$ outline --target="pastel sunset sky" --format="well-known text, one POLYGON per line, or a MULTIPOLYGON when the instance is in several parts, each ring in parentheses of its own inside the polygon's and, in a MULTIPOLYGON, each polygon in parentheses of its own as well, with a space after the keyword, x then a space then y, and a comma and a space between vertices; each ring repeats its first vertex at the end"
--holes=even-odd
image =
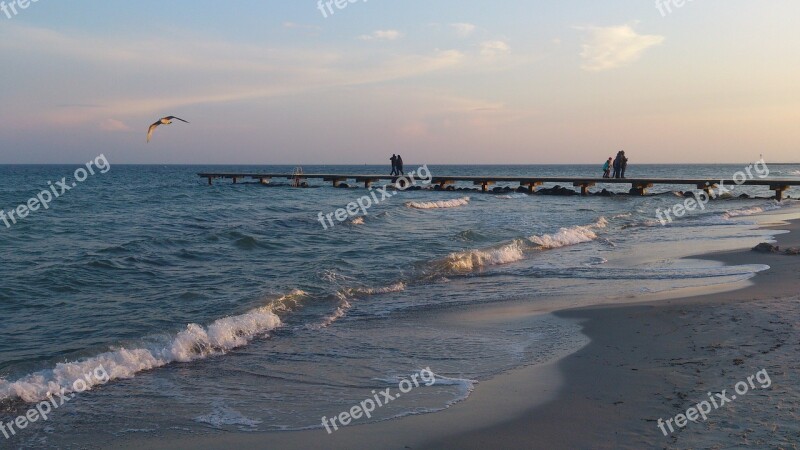
POLYGON ((761 153, 771 162, 800 162, 800 34, 800 3, 795 0, 697 0, 659 8, 650 0, 480 1, 448 0, 359 0, 329 10, 315 0, 157 1, 90 0, 72 1, 40 0, 13 14, 0 13, 0 163, 77 163, 104 152, 113 163, 246 164, 384 164, 391 153, 401 153, 408 163, 498 164, 598 163, 623 148, 635 163, 736 163, 756 160, 761 153), (145 138, 149 124, 169 114, 191 121, 160 128, 149 145, 145 138))

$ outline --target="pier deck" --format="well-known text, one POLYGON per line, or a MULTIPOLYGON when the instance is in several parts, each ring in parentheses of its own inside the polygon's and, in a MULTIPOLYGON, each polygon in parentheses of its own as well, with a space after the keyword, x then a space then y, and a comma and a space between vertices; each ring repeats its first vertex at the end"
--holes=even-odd
MULTIPOLYGON (((570 184, 574 187, 580 187, 582 195, 587 195, 589 188, 598 184, 623 184, 631 186, 631 190, 641 195, 645 195, 648 189, 658 185, 684 185, 708 192, 721 186, 730 187, 738 184, 732 179, 713 179, 695 178, 687 179, 665 178, 634 178, 616 179, 612 178, 570 177, 466 176, 433 176, 430 183, 444 188, 457 182, 466 182, 481 187, 484 192, 492 185, 499 183, 507 183, 518 184, 533 193, 538 187, 546 183, 570 184)), ((257 180, 264 184, 269 183, 272 179, 303 180, 315 179, 330 182, 335 186, 351 180, 363 184, 367 189, 373 183, 381 181, 396 182, 400 177, 388 175, 320 174, 254 173, 223 173, 206 172, 197 174, 203 178, 207 178, 210 186, 214 179, 229 179, 236 183, 240 180, 246 179, 257 180)), ((793 186, 800 186, 800 179, 754 179, 746 179, 737 185, 764 186, 775 192, 777 200, 782 200, 785 192, 793 186)))

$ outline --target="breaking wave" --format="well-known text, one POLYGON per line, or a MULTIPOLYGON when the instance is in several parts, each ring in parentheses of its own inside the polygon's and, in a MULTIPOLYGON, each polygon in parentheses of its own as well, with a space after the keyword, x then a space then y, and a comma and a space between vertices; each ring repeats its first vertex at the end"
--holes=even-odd
POLYGON ((598 239, 597 230, 607 227, 608 223, 606 219, 601 217, 596 223, 589 225, 564 228, 553 234, 536 235, 523 239, 519 239, 503 245, 482 249, 475 249, 452 253, 446 259, 434 263, 435 267, 446 272, 462 273, 471 272, 487 266, 507 264, 522 260, 526 252, 531 251, 564 247, 592 241, 598 239))
POLYGON ((45 400, 54 395, 75 392, 73 385, 83 378, 88 389, 111 380, 133 378, 137 373, 165 366, 174 362, 187 362, 223 354, 233 349, 246 345, 253 339, 279 327, 282 323, 277 313, 289 310, 307 294, 299 289, 272 301, 268 305, 251 310, 243 314, 218 319, 206 327, 196 324, 191 324, 166 342, 132 349, 117 348, 105 353, 79 361, 67 363, 58 363, 54 368, 33 373, 13 382, 0 379, 0 401, 18 399, 31 403, 45 400), (102 367, 108 376, 101 379, 84 376, 102 367))
POLYGON ((735 217, 749 216, 769 211, 780 209, 781 205, 776 202, 764 206, 756 207, 745 208, 727 211, 723 214, 723 218, 728 219, 735 217))
POLYGON ((607 227, 608 223, 605 218, 600 218, 595 224, 584 226, 577 226, 566 228, 561 228, 556 234, 547 234, 539 236, 533 236, 527 239, 543 248, 549 249, 556 248, 588 242, 597 239, 596 230, 607 227))
POLYGON ((464 206, 468 205, 470 201, 470 197, 464 197, 458 199, 437 201, 429 202, 407 202, 406 205, 408 207, 418 209, 429 209, 452 208, 464 206))

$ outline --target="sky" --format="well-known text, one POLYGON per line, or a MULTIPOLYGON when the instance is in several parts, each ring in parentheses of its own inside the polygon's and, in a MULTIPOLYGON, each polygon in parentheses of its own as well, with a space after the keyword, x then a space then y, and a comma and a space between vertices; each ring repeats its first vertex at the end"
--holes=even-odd
POLYGON ((798 162, 800 137, 800 3, 795 0, 602 0, 482 0, 338 0, 342 8, 330 0, 155 1, 91 0, 5 0, 0 15, 0 164, 82 163, 102 153, 115 164, 385 164, 393 153, 402 154, 406 164, 526 164, 599 163, 623 148, 632 163, 747 163, 764 156, 768 162, 798 162), (148 125, 168 114, 190 121, 158 128, 151 143, 145 142, 148 125))

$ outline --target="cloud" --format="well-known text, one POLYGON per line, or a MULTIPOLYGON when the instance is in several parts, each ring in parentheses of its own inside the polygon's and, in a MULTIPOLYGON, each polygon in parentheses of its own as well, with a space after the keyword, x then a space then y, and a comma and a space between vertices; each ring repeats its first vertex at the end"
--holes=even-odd
POLYGON ((393 41, 403 37, 402 33, 396 30, 375 30, 372 34, 359 36, 359 40, 384 40, 393 41))
POLYGON ((297 29, 311 31, 321 31, 321 27, 312 25, 302 24, 294 22, 283 22, 283 27, 287 29, 297 29))
POLYGON ((469 36, 476 30, 476 25, 469 23, 453 23, 449 25, 456 33, 460 38, 465 38, 469 36))
MULTIPOLYGON (((69 61, 87 69, 54 78, 43 88, 37 85, 20 86, 15 92, 20 99, 52 93, 54 105, 42 107, 35 102, 22 102, 0 109, 0 129, 38 127, 42 121, 61 127, 87 124, 100 130, 123 131, 125 123, 152 123, 153 117, 196 105, 225 104, 246 102, 259 103, 265 99, 323 90, 349 88, 413 78, 462 67, 471 58, 458 50, 391 53, 363 48, 346 52, 336 49, 254 45, 225 41, 210 41, 194 35, 172 35, 173 46, 164 46, 160 38, 125 39, 115 38, 99 39, 95 36, 76 32, 67 32, 13 25, 0 28, 0 50, 13 58, 21 54, 47 63, 69 61), (111 91, 96 89, 96 85, 110 78, 118 80, 125 87, 111 91), (151 83, 141 73, 159 73, 159 83, 151 83)), ((17 79, 12 77, 10 83, 17 84, 17 79)))
POLYGON ((486 41, 480 44, 480 54, 485 57, 495 57, 507 54, 510 52, 510 46, 506 42, 499 40, 494 40, 492 41, 486 41))
POLYGON ((629 25, 610 27, 577 27, 575 28, 586 33, 581 54, 584 61, 581 67, 587 71, 602 71, 616 68, 637 60, 648 48, 662 43, 665 37, 656 35, 640 35, 629 25))
POLYGON ((107 131, 130 131, 131 129, 130 127, 120 120, 110 118, 103 120, 100 124, 100 129, 107 131))

